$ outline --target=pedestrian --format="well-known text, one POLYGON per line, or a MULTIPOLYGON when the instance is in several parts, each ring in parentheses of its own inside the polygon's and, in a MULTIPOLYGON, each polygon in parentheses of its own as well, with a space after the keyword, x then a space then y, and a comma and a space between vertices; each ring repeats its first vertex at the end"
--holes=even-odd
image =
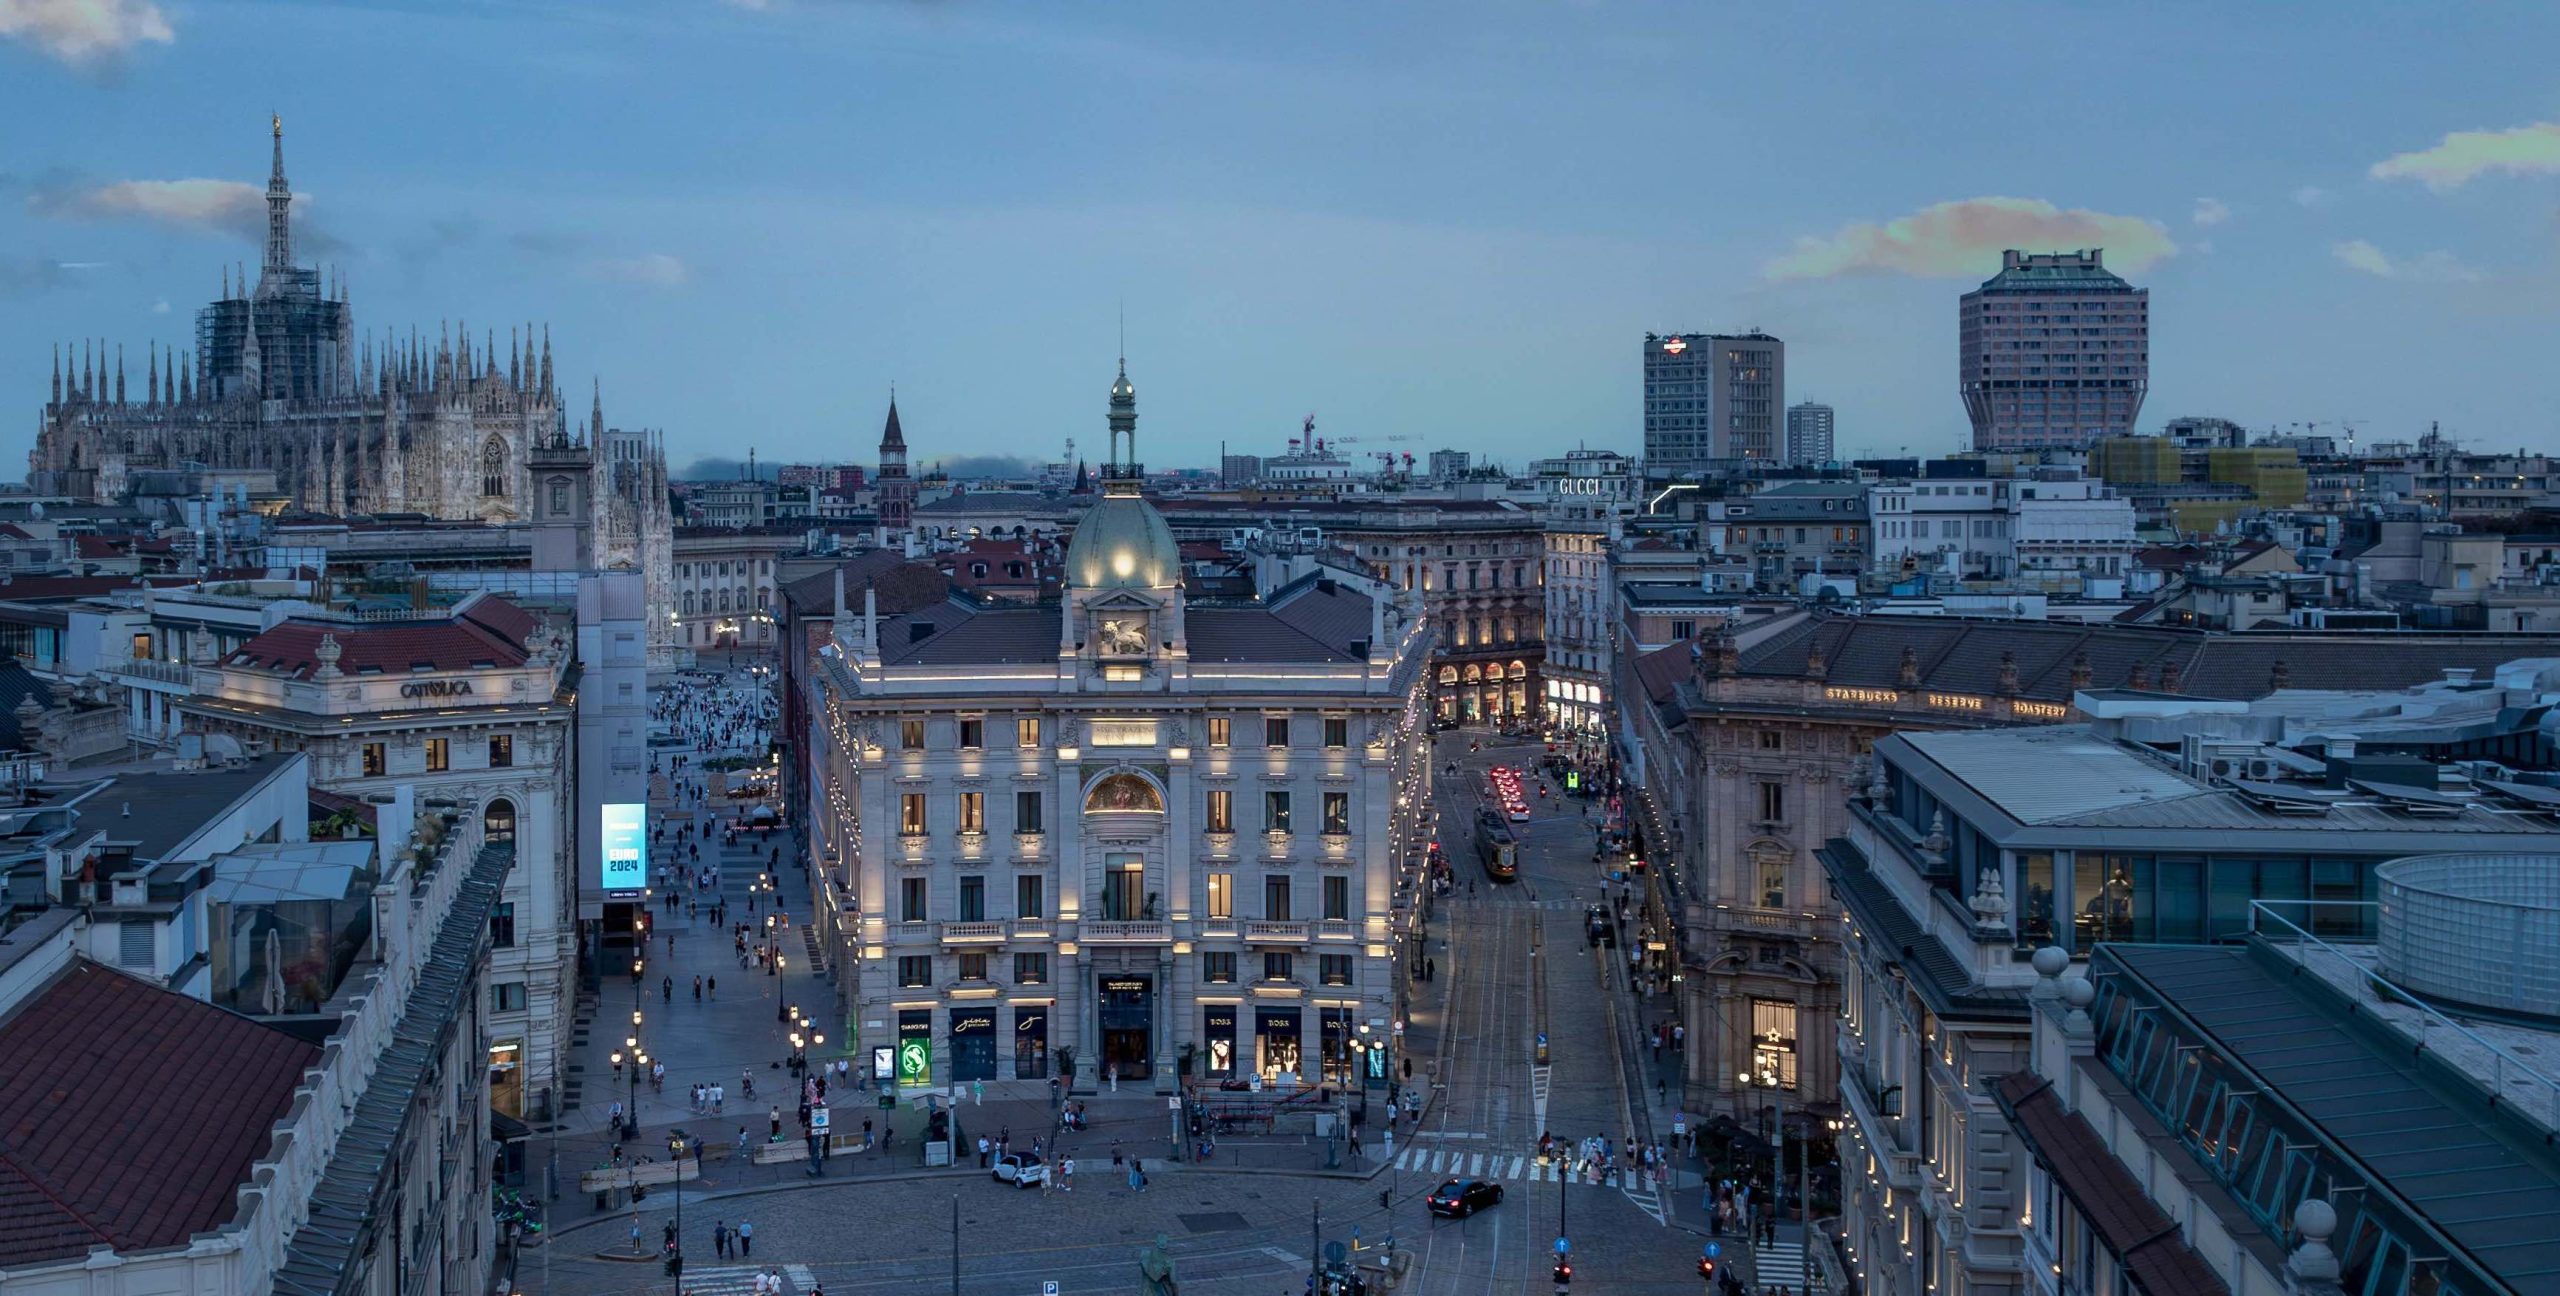
POLYGON ((704 979, 702 975, 696 974, 693 979, 693 998, 698 1004, 704 1000, 704 979))
POLYGON ((1116 1063, 1106 1063, 1105 1072, 1105 1077, 1111 1092, 1116 1094, 1118 1077, 1116 1063))
POLYGON ((750 1142, 747 1129, 742 1123, 738 1128, 736 1138, 736 1157, 743 1161, 750 1155, 749 1150, 750 1142))
POLYGON ((706 987, 710 998, 716 1001, 716 977, 711 977, 706 979, 706 987))
POLYGON ((988 1137, 982 1134, 977 1141, 977 1150, 979 1161, 979 1168, 990 1168, 991 1143, 988 1137))
POLYGON ((1075 1161, 1071 1156, 1062 1158, 1060 1163, 1061 1177, 1061 1191, 1072 1191, 1073 1178, 1075 1173, 1075 1161))
POLYGON ((973 1105, 983 1107, 984 1080, 972 1080, 972 1089, 973 1105))
POLYGON ((714 1237, 716 1256, 723 1260, 730 1258, 732 1247, 731 1234, 724 1221, 719 1221, 715 1224, 714 1237))
POLYGON ((1136 1160, 1132 1160, 1128 1163, 1127 1182, 1129 1189, 1133 1192, 1143 1191, 1143 1173, 1140 1165, 1136 1160))
POLYGON ((753 1231, 751 1222, 742 1219, 736 1230, 736 1239, 739 1258, 743 1259, 751 1255, 753 1231))
POLYGON ((672 976, 662 976, 662 999, 670 1004, 672 1000, 672 976))
POLYGON ((781 1138, 782 1122, 778 1104, 771 1106, 769 1114, 770 1136, 772 1140, 777 1141, 781 1138))

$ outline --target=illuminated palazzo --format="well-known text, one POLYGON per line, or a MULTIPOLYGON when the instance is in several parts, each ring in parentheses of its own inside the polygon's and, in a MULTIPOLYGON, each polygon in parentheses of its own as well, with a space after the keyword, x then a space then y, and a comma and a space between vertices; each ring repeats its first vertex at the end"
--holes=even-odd
POLYGON ((1112 386, 1105 494, 1076 525, 1062 598, 1028 606, 952 602, 886 617, 859 586, 839 594, 834 624, 811 645, 809 773, 821 932, 847 1016, 841 1026, 866 1065, 886 1048, 906 1088, 1045 1078, 1071 1066, 1081 1089, 1109 1075, 1159 1090, 1255 1073, 1277 1086, 1350 1076, 1372 1045, 1393 1037, 1396 853, 1429 788, 1423 721, 1429 641, 1418 598, 1329 572, 1307 574, 1240 604, 1186 599, 1173 532, 1138 487, 1135 393, 1124 375, 1112 386))

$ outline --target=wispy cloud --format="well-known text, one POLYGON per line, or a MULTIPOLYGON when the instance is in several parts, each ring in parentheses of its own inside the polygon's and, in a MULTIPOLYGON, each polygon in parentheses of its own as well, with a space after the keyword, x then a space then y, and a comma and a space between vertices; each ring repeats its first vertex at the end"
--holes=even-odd
POLYGON ((626 258, 602 258, 588 262, 586 269, 590 276, 604 281, 662 288, 681 286, 690 280, 690 270, 684 261, 670 254, 654 252, 626 258))
POLYGON ((72 280, 72 271, 70 267, 49 257, 0 256, 0 301, 29 297, 67 286, 72 280))
POLYGON ((0 38, 22 43, 64 64, 87 71, 110 67, 141 43, 171 44, 176 36, 163 10, 152 0, 0 0, 0 38))
POLYGON ((2304 208, 2319 208, 2327 205, 2333 200, 2333 194, 2328 190, 2316 185, 2303 185, 2294 190, 2291 196, 2293 202, 2304 208))
POLYGON ((2199 227, 2211 227, 2220 225, 2229 220, 2232 214, 2231 208, 2221 200, 2210 197, 2200 197, 2196 201, 2191 217, 2192 223, 2199 227))
POLYGON ((1859 274, 1896 274, 1930 277, 1966 277, 1996 272, 2003 249, 2105 248, 2116 267, 2136 272, 2178 251, 2165 228, 2155 220, 2082 209, 2063 209, 2040 199, 1987 196, 1937 204, 1882 224, 1853 223, 1826 238, 1801 238, 1793 251, 1770 262, 1764 272, 1771 279, 1823 278, 1859 274))
POLYGON ((2396 155, 2370 167, 2371 178, 2387 180, 2414 179, 2439 192, 2453 189, 2492 171, 2515 175, 2560 174, 2560 122, 2545 122, 2506 129, 2449 133, 2433 148, 2396 155))
POLYGON ((175 180, 128 180, 101 184, 38 189, 27 201, 36 214, 63 219, 137 219, 168 225, 263 237, 265 214, 263 189, 241 181, 196 178, 175 180))
POLYGON ((2412 258, 2396 259, 2369 241, 2359 239, 2334 243, 2331 248, 2332 255, 2349 268, 2380 278, 2398 281, 2424 283, 2475 282, 2485 277, 2480 271, 2462 263, 2448 252, 2441 250, 2430 251, 2412 258))

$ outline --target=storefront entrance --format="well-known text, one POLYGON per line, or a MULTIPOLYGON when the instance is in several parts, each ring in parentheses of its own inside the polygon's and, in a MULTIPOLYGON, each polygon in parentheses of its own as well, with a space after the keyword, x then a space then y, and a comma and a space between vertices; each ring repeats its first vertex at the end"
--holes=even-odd
POLYGON ((1294 1007, 1284 1008, 1256 1008, 1257 1068, 1267 1077, 1296 1076, 1301 1070, 1300 1010, 1294 1007))
POLYGON ((1015 1077, 1019 1079, 1042 1079, 1049 1074, 1048 1063, 1047 1008, 1026 1006, 1015 1008, 1015 1077))
POLYGON ((992 1008, 952 1009, 950 1016, 950 1051, 952 1080, 960 1082, 995 1079, 996 1014, 992 1008))
POLYGON ((1102 979, 1100 1013, 1101 1049, 1100 1065, 1110 1071, 1095 1073, 1098 1080, 1103 1074, 1115 1074, 1121 1082, 1150 1078, 1152 1058, 1152 1009, 1151 978, 1140 976, 1113 976, 1102 979))
POLYGON ((1227 1078, 1235 1073, 1237 1022, 1238 1010, 1233 1004, 1207 1007, 1204 1012, 1204 1036, 1206 1044, 1206 1075, 1216 1078, 1227 1078))

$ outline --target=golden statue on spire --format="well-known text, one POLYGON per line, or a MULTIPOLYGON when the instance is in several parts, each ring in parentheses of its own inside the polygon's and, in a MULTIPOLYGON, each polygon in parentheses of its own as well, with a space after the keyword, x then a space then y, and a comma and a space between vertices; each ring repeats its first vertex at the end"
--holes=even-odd
POLYGON ((281 139, 281 119, 280 114, 271 114, 274 138, 281 139))

